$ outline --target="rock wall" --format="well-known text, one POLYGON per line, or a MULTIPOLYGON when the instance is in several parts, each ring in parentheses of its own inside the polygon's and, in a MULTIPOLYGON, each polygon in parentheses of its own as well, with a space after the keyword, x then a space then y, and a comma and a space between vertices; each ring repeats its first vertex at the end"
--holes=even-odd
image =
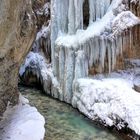
POLYGON ((5 110, 8 103, 14 105, 19 102, 18 101, 18 90, 17 86, 18 82, 18 76, 19 68, 24 58, 28 52, 31 45, 34 39, 35 33, 36 32, 35 27, 35 22, 34 24, 35 18, 32 9, 32 4, 30 0, 0 0, 0 117, 5 110))

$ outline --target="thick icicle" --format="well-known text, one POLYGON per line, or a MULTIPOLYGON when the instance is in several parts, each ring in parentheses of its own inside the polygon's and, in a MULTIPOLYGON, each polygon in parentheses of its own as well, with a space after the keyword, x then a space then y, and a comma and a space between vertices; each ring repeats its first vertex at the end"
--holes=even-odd
POLYGON ((83 4, 84 0, 74 0, 75 12, 75 28, 76 30, 81 29, 83 29, 83 4))

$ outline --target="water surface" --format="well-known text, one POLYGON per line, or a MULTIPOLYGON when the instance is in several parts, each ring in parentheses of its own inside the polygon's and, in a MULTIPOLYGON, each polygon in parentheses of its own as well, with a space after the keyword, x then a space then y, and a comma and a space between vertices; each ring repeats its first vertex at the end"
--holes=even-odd
POLYGON ((48 97, 42 93, 42 91, 33 88, 21 87, 20 86, 20 90, 23 95, 29 99, 31 105, 36 106, 39 111, 45 118, 46 122, 45 126, 46 130, 46 136, 44 140, 123 140, 112 133, 96 126, 91 121, 81 114, 75 109, 74 110, 71 106, 48 97))

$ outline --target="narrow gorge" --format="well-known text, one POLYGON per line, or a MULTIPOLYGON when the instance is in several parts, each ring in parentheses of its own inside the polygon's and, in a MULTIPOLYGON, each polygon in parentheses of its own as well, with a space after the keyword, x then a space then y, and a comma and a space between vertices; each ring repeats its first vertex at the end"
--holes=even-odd
POLYGON ((0 0, 0 60, 1 64, 0 69, 0 113, 1 119, 0 126, 0 139, 5 140, 11 139, 12 140, 69 140, 70 136, 72 140, 90 140, 94 139, 101 140, 104 136, 106 140, 113 140, 122 139, 127 140, 131 139, 140 140, 140 60, 140 0, 46 0, 0 0), (56 131, 61 126, 55 126, 55 120, 57 116, 56 120, 62 122, 57 124, 64 126, 64 131, 56 131), (102 132, 105 127, 109 132, 105 131, 106 135, 96 135, 96 133, 102 132), (17 122, 13 129, 12 120, 19 117, 15 122, 17 122), (71 120, 65 119, 62 116, 69 118, 67 114, 71 114, 71 120), (99 125, 102 129, 96 128, 93 124, 99 125), (43 90, 38 92, 34 87, 43 90), (114 135, 119 133, 120 138, 114 135), (28 102, 25 97, 29 99, 31 105, 28 102), (29 118, 30 122, 25 125, 29 118), (30 130, 27 134, 26 129, 30 130), (36 134, 31 137, 32 133, 36 134), (18 91, 19 84, 20 93, 18 91), (46 122, 54 120, 54 122, 46 122), (68 126, 66 122, 70 122, 68 126), (46 130, 45 134, 44 123, 46 130), (36 108, 30 106, 34 105, 36 108), (79 113, 75 112, 77 109, 79 113), (78 130, 73 127, 76 126, 78 130))

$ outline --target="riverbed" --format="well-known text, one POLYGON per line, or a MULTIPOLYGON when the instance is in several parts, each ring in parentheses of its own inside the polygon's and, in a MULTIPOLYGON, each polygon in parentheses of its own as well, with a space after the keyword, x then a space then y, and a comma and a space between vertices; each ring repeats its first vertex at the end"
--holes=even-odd
POLYGON ((22 87, 20 86, 19 88, 22 95, 29 99, 31 105, 35 106, 38 110, 45 118, 46 123, 45 126, 46 131, 45 138, 44 140, 123 140, 119 136, 114 134, 114 133, 104 129, 97 126, 87 118, 80 113, 69 105, 59 101, 55 100, 50 97, 46 96, 42 91, 34 88, 22 87))

